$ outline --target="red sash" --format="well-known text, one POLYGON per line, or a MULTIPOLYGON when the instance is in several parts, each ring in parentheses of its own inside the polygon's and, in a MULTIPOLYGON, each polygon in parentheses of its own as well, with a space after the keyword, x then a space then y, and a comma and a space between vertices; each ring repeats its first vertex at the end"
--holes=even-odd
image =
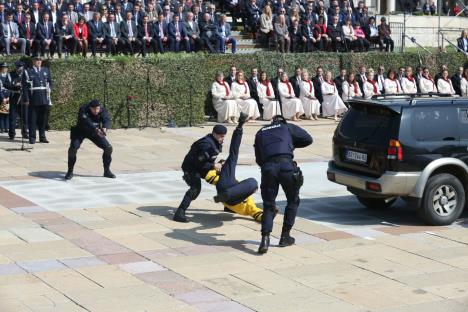
POLYGON ((248 89, 247 91, 247 87, 244 80, 243 84, 242 82, 241 84, 237 79, 236 81, 237 83, 244 86, 244 94, 247 94, 248 89))
POLYGON ((354 94, 357 95, 358 95, 358 85, 355 81, 353 84, 354 90, 354 94))
POLYGON ((426 76, 428 77, 422 76, 424 79, 429 80, 431 81, 433 85, 433 90, 435 87, 435 83, 431 76, 430 75, 426 76))
POLYGON ((270 97, 271 96, 271 92, 270 90, 268 81, 264 80, 266 81, 262 81, 261 84, 265 86, 266 86, 266 93, 267 97, 270 97))
POLYGON ((226 94, 226 97, 229 96, 229 91, 228 87, 227 87, 225 82, 223 81, 221 84, 218 80, 217 83, 223 86, 224 86, 226 94))
POLYGON ((313 86, 310 80, 303 80, 309 84, 309 93, 312 93, 313 89, 313 86))
POLYGON ((333 81, 329 81, 331 82, 325 80, 326 84, 327 82, 328 84, 333 86, 334 88, 334 92, 335 94, 335 89, 336 91, 335 86, 335 85, 333 81))
POLYGON ((378 89, 377 84, 374 80, 368 80, 373 86, 373 93, 376 94, 378 93, 378 89))
POLYGON ((292 88, 289 82, 290 81, 285 80, 287 81, 281 81, 281 82, 286 84, 288 88, 288 92, 291 97, 291 90, 292 88))
POLYGON ((447 82, 450 86, 451 92, 453 92, 454 91, 452 85, 451 81, 448 79, 442 78, 443 80, 447 82))

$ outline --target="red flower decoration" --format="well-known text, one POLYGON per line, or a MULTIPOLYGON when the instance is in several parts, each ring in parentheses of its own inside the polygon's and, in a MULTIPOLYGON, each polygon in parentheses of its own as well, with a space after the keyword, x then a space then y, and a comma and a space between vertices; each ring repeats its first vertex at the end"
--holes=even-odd
POLYGON ((127 100, 133 100, 134 97, 132 95, 128 95, 127 98, 127 100))

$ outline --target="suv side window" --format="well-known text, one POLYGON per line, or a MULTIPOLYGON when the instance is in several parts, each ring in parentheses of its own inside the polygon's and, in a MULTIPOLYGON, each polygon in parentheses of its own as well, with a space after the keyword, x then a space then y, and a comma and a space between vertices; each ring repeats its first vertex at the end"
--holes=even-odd
POLYGON ((463 140, 468 140, 468 107, 463 107, 459 109, 459 131, 460 139, 463 140))
POLYGON ((456 106, 448 106, 444 107, 436 106, 425 106, 423 107, 414 107, 412 117, 412 129, 413 137, 418 141, 441 141, 452 137, 454 141, 459 139, 458 130, 458 125, 459 121, 458 110, 456 106))

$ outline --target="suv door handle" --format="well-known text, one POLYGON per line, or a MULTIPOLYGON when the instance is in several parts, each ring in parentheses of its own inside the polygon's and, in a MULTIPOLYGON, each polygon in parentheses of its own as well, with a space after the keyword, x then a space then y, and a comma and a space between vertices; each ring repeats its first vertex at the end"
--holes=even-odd
POLYGON ((455 138, 453 137, 446 137, 442 139, 444 140, 442 141, 455 141, 455 138))

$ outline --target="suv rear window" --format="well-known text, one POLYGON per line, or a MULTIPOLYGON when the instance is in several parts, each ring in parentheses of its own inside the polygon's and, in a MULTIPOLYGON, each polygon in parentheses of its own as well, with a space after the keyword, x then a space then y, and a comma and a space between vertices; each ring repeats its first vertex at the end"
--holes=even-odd
POLYGON ((350 140, 381 145, 387 145, 389 140, 397 137, 397 130, 399 125, 400 115, 385 107, 354 104, 345 116, 339 128, 339 135, 344 138, 350 140))
POLYGON ((443 107, 427 106, 429 107, 414 107, 412 114, 412 133, 414 138, 418 141, 441 141, 448 138, 458 139, 458 125, 459 121, 457 107, 453 106, 443 107))

